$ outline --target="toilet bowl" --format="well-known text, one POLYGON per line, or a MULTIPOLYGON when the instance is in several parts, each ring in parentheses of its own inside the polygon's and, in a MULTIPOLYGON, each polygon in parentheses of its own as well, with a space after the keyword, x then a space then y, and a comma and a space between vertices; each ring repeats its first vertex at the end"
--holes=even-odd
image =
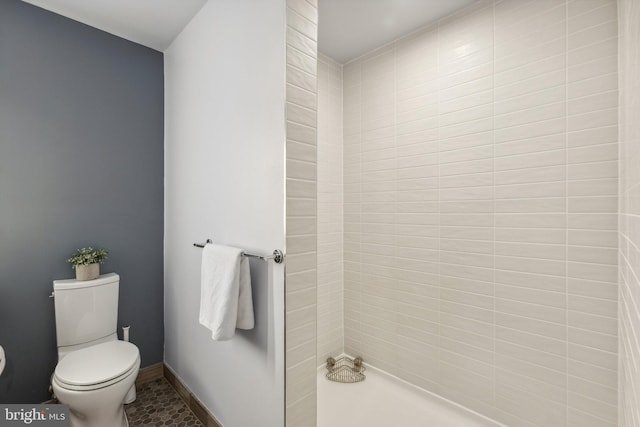
POLYGON ((70 352, 56 366, 52 381, 54 393, 60 402, 69 406, 71 427, 127 427, 128 423, 123 405, 128 392, 134 385, 140 366, 139 350, 136 346, 128 342, 113 340, 70 352))

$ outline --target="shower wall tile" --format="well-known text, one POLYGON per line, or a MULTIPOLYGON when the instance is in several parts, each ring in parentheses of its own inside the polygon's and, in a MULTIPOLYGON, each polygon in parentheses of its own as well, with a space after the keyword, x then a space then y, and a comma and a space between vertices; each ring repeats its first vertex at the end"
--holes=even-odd
POLYGON ((638 166, 640 162, 640 124, 637 119, 640 114, 640 83, 637 77, 640 72, 640 52, 637 47, 640 36, 640 3, 629 0, 618 1, 620 73, 620 174, 619 263, 620 267, 619 278, 620 289, 619 298, 619 364, 619 426, 628 427, 640 425, 640 291, 640 193, 640 172, 638 166))
POLYGON ((616 2, 612 0, 507 0, 477 2, 464 10, 343 66, 343 162, 344 344, 346 353, 363 356, 367 362, 512 426, 607 426, 616 424, 617 292, 617 39, 616 2))
POLYGON ((561 173, 551 174, 540 173, 523 184, 511 185, 496 178, 496 226, 495 281, 496 315, 531 318, 524 326, 520 321, 496 327, 496 358, 497 418, 506 423, 516 416, 540 425, 567 425, 565 408, 567 404, 566 367, 567 350, 566 315, 567 308, 566 285, 566 172, 561 170, 566 169, 566 7, 556 1, 522 4, 515 22, 510 13, 503 13, 504 3, 496 5, 496 101, 499 111, 495 116, 496 172, 507 171, 513 174, 553 168, 561 173), (548 80, 525 74, 517 81, 516 73, 539 64, 541 75, 549 75, 548 80), (534 393, 525 383, 536 379, 544 393, 534 393), (523 403, 531 399, 536 403, 523 414, 523 403), (528 236, 512 239, 512 234, 522 230, 529 232, 528 236), (554 410, 537 415, 538 410, 547 405, 554 410), (550 322, 559 328, 541 328, 542 322, 550 322), (527 237, 535 234, 544 239, 533 241, 527 237), (520 379, 515 388, 512 384, 514 377, 520 379), (539 327, 531 329, 533 321, 539 327), (505 389, 518 391, 504 393, 505 389))
POLYGON ((305 0, 287 0, 286 80, 286 257, 285 304, 286 308, 286 427, 312 427, 316 425, 316 351, 318 294, 317 277, 319 270, 317 244, 319 195, 317 183, 319 174, 317 150, 317 77, 318 72, 317 47, 317 4, 305 0))
MULTIPOLYGON (((583 78, 568 75, 567 108, 568 140, 572 141, 567 153, 568 171, 568 214, 599 215, 616 213, 618 208, 617 185, 612 185, 613 178, 608 177, 586 178, 579 170, 572 169, 573 165, 589 165, 600 162, 617 161, 618 145, 613 137, 582 143, 582 137, 590 132, 606 132, 617 126, 618 115, 617 94, 618 89, 617 78, 609 79, 603 77, 616 74, 616 70, 606 69, 603 74, 593 74, 588 80, 601 79, 600 83, 584 91, 583 78)), ((599 323, 604 319, 614 322, 617 318, 617 305, 613 301, 593 298, 573 289, 567 289, 568 301, 568 334, 569 350, 568 367, 575 361, 584 362, 587 356, 596 367, 616 372, 617 366, 617 330, 596 330, 591 326, 599 323), (572 318, 577 316, 590 316, 590 325, 576 325, 572 318)), ((575 0, 570 2, 567 34, 568 58, 568 71, 596 61, 617 61, 617 23, 615 2, 593 2, 590 7, 583 5, 578 9, 574 8, 575 0)), ((617 417, 617 388, 607 384, 602 384, 575 372, 570 372, 568 377, 569 405, 571 412, 583 418, 589 418, 604 425, 613 424, 617 417)), ((618 277, 617 259, 606 253, 613 251, 606 240, 599 245, 578 243, 570 237, 567 249, 568 279, 612 285, 616 284, 618 277)), ((579 228, 568 224, 568 235, 584 232, 579 228)))
POLYGON ((481 372, 447 357, 439 357, 439 369, 440 395, 457 400, 463 399, 465 405, 481 412, 492 405, 495 392, 495 359, 493 353, 495 342, 493 322, 494 267, 494 205, 495 189, 493 179, 494 160, 493 145, 493 74, 494 64, 493 37, 493 8, 491 2, 486 2, 458 17, 439 23, 437 48, 439 87, 436 96, 438 108, 438 150, 434 155, 439 167, 439 202, 454 206, 465 206, 453 214, 449 208, 439 209, 439 300, 447 304, 440 304, 439 335, 445 346, 464 360, 475 360, 488 365, 481 372))
POLYGON ((318 133, 317 164, 317 221, 318 227, 317 250, 317 302, 318 306, 317 337, 317 366, 323 364, 329 356, 336 357, 344 352, 343 291, 343 156, 343 121, 342 96, 343 88, 342 65, 320 54, 318 60, 318 133))

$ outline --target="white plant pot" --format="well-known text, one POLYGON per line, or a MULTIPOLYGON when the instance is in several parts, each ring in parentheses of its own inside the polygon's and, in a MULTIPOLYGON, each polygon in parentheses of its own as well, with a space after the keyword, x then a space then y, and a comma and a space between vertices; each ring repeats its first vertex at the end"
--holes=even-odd
POLYGON ((100 271, 100 263, 95 263, 87 265, 76 266, 76 281, 86 281, 95 279, 99 277, 100 271))

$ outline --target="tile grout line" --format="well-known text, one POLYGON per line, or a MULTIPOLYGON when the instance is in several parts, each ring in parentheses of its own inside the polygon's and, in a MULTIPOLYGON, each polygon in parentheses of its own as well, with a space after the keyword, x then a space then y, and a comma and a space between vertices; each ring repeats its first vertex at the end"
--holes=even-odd
POLYGON ((438 311, 437 325, 438 335, 438 359, 437 382, 442 384, 442 370, 441 366, 442 352, 442 303, 442 264, 441 259, 442 237, 441 218, 442 214, 441 209, 441 193, 442 189, 441 182, 441 161, 440 148, 441 144, 440 133, 440 117, 441 101, 440 74, 441 70, 440 55, 441 20, 438 20, 435 26, 437 44, 436 45, 436 77, 437 81, 436 88, 436 109, 437 113, 436 120, 437 135, 436 140, 436 144, 437 170, 436 168, 438 188, 437 194, 438 218, 437 267, 438 289, 438 303, 437 307, 438 311))
POLYGON ((566 402, 565 407, 565 425, 569 425, 569 371, 570 367, 569 358, 569 263, 569 230, 570 226, 569 221, 569 144, 568 140, 569 132, 568 96, 569 74, 569 0, 565 0, 565 91, 564 95, 565 109, 565 209, 565 372, 565 398, 566 402))
POLYGON ((496 41, 496 1, 492 1, 492 112, 492 135, 491 139, 492 143, 492 234, 492 297, 493 308, 492 312, 493 322, 493 390, 493 395, 492 404, 495 409, 497 406, 497 377, 498 369, 496 361, 497 324, 496 313, 496 252, 496 180, 495 176, 496 172, 495 163, 495 118, 496 92, 495 87, 496 41))

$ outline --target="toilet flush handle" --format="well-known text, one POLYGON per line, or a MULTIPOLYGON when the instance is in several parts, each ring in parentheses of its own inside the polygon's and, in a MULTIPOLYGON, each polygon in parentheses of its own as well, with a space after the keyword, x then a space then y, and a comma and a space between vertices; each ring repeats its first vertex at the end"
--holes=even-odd
POLYGON ((50 295, 49 294, 49 298, 54 298, 55 296, 55 291, 52 291, 50 295))

